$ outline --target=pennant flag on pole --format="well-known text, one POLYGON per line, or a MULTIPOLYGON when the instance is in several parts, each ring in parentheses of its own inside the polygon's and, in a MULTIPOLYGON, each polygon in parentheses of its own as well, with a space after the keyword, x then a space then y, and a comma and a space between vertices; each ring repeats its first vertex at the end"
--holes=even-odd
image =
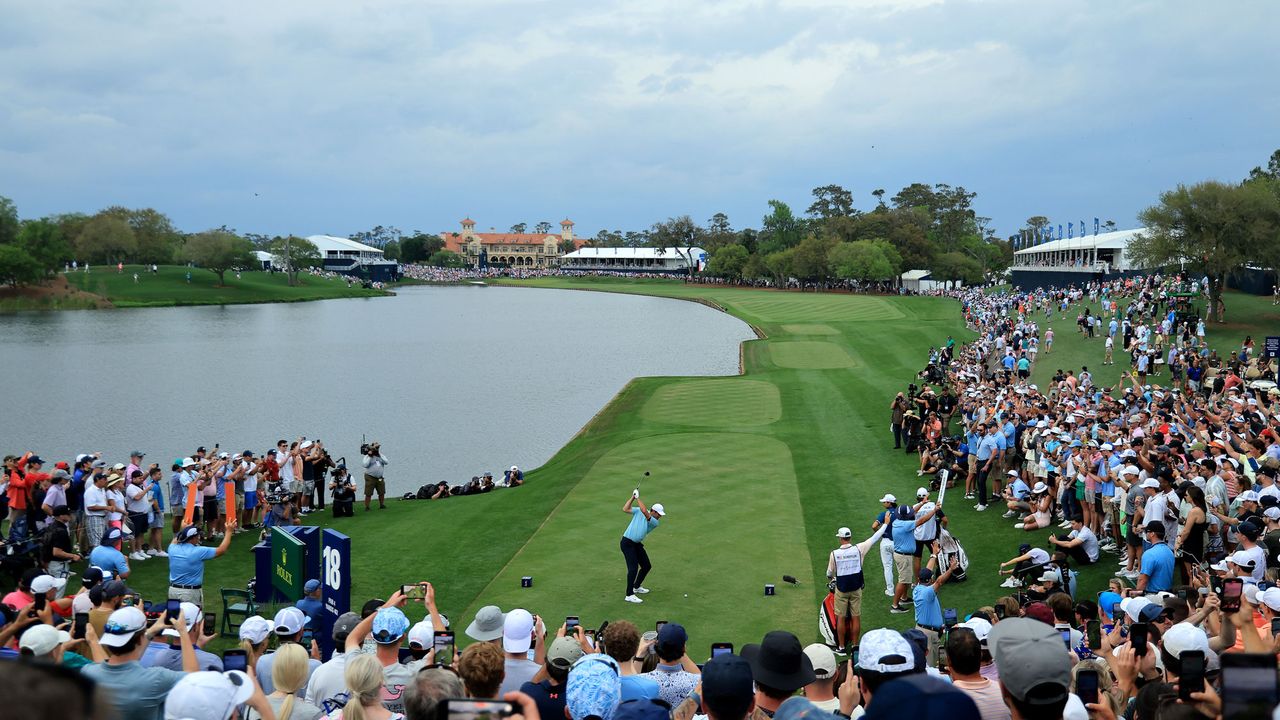
POLYGON ((1068 221, 1067 226, 1067 238, 1073 238, 1074 227, 1074 223, 1068 221))
POLYGON ((225 500, 226 508, 226 519, 228 522, 236 520, 236 506, 235 481, 229 481, 224 483, 225 500))
POLYGON ((193 523, 194 513, 196 506, 196 501, 198 490, 197 483, 193 481, 187 488, 188 489, 185 509, 184 513, 183 526, 191 525, 193 523))
POLYGON ((1099 218, 1095 216, 1094 221, 1094 236, 1098 235, 1099 231, 1099 218))

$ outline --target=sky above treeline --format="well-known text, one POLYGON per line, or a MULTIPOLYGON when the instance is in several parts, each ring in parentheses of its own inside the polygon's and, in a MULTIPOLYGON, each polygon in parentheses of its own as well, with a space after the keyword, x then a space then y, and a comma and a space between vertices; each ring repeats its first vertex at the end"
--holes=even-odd
POLYGON ((1063 223, 1098 217, 1132 228, 1137 213, 1174 185, 1208 179, 1239 180, 1280 146, 1279 43, 1280 3, 1262 0, 1223 4, 1198 2, 848 0, 570 2, 555 0, 224 2, 205 3, 0 0, 0 194, 14 199, 23 217, 124 206, 157 208, 188 232, 226 224, 243 232, 345 235, 380 225, 430 232, 455 229, 469 215, 481 230, 572 218, 578 234, 641 229, 670 216, 727 214, 734 228, 757 227, 774 197, 803 213, 816 186, 842 184, 866 210, 877 187, 891 195, 910 182, 958 184, 978 193, 975 206, 1004 238, 1035 214, 1063 223))

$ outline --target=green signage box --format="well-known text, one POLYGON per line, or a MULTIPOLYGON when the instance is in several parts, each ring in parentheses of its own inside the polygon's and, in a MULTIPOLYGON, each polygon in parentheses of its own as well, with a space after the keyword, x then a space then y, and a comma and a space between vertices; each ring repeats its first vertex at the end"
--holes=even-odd
POLYGON ((297 601, 304 596, 305 574, 304 562, 306 549, 305 544, 289 533, 278 527, 272 527, 271 550, 272 587, 290 601, 297 601))

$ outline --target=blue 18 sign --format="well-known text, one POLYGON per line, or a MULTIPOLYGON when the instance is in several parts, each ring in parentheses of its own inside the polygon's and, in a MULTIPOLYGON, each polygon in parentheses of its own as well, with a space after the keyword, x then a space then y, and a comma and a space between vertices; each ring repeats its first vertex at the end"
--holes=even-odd
POLYGON ((319 619, 317 637, 325 651, 324 655, 326 659, 332 651, 332 628, 336 618, 350 610, 350 587, 351 583, 350 560, 351 541, 349 537, 332 529, 325 529, 322 534, 321 551, 321 570, 322 598, 324 610, 323 617, 319 619))

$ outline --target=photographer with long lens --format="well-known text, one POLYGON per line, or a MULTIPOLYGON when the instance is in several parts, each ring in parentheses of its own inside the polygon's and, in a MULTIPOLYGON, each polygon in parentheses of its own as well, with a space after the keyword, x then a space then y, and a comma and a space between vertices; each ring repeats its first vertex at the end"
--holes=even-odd
POLYGON ((366 511, 370 510, 371 499, 375 491, 378 497, 380 509, 385 509, 385 468, 390 462, 381 454, 379 442, 361 445, 362 463, 364 470, 364 503, 366 511))
POLYGON ((356 497, 356 486, 345 465, 345 458, 340 458, 332 472, 332 478, 328 487, 332 494, 333 517, 352 517, 354 513, 354 504, 356 497))

